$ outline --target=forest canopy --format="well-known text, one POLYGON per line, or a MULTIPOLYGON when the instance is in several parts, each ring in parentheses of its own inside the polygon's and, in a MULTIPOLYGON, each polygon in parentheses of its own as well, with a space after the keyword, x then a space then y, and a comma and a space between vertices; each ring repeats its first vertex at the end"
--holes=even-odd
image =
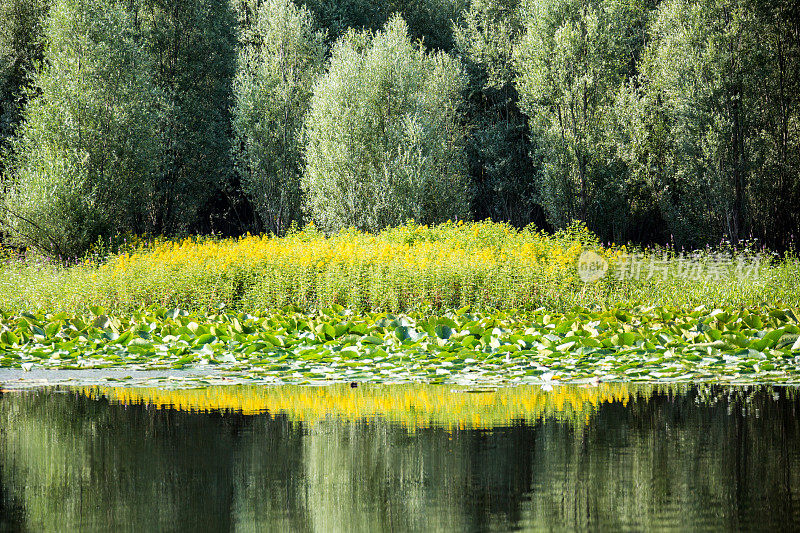
POLYGON ((283 232, 311 221, 327 232, 349 227, 373 231, 411 219, 423 223, 476 218, 559 230, 580 219, 603 241, 672 244, 687 247, 755 239, 779 251, 797 246, 800 220, 800 4, 787 0, 308 0, 5 0, 0 6, 0 223, 3 241, 64 258, 80 256, 98 239, 126 233, 176 236, 197 233, 283 232))

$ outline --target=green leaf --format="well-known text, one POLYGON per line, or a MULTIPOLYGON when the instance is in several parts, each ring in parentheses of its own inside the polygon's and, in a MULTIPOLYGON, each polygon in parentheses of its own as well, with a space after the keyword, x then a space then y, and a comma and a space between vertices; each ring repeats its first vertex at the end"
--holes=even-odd
POLYGON ((0 336, 0 342, 9 345, 13 345, 18 343, 20 339, 11 331, 4 331, 0 336))
POLYGON ((284 344, 282 340, 275 336, 270 334, 265 333, 260 336, 266 341, 273 345, 273 346, 280 347, 284 346, 284 344))
POLYGON ((382 345, 384 342, 384 340, 378 337, 372 335, 368 335, 361 338, 362 345, 363 344, 382 345))
POLYGON ((453 330, 449 326, 445 325, 437 325, 434 330, 436 335, 437 336, 442 339, 448 339, 453 335, 453 330))
POLYGON ((215 342, 217 339, 217 337, 211 334, 204 334, 199 337, 195 340, 195 344, 199 346, 209 344, 215 342))
POLYGON ((791 349, 792 352, 799 351, 800 351, 800 337, 798 337, 798 338, 792 346, 791 349))
POLYGON ((315 331, 322 339, 331 339, 331 340, 336 338, 336 332, 334 327, 327 323, 323 322, 316 326, 315 331))

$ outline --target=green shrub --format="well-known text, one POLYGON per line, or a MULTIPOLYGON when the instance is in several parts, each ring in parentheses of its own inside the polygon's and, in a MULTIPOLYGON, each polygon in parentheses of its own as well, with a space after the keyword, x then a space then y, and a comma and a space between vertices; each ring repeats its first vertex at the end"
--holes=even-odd
POLYGON ((393 17, 384 30, 374 34, 350 32, 335 44, 328 71, 315 86, 307 121, 306 169, 303 182, 308 195, 307 206, 314 221, 326 232, 352 226, 372 231, 401 223, 410 218, 426 224, 467 217, 469 204, 463 150, 464 131, 460 116, 461 96, 465 81, 459 63, 445 53, 428 53, 410 41, 406 25, 400 17, 393 17))
POLYGON ((153 184, 155 152, 152 109, 154 94, 150 78, 150 65, 133 28, 132 15, 119 3, 60 0, 52 6, 46 30, 45 67, 35 79, 36 89, 42 94, 27 105, 19 138, 15 143, 6 201, 7 226, 16 242, 41 249, 52 256, 74 257, 85 252, 98 235, 115 230, 146 231, 144 207, 153 184))
POLYGON ((301 197, 300 184, 302 143, 300 138, 303 117, 307 110, 314 83, 321 70, 324 57, 323 33, 313 31, 313 20, 306 8, 298 9, 291 0, 270 0, 261 5, 252 28, 246 29, 242 36, 244 43, 239 51, 238 70, 234 83, 234 156, 242 187, 257 214, 264 229, 277 234, 285 232, 291 222, 300 220, 301 197))

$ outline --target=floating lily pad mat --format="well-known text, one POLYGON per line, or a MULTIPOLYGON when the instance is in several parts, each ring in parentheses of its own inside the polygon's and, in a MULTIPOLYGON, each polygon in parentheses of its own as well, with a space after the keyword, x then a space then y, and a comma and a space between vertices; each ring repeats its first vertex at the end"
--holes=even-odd
POLYGON ((596 310, 578 309, 561 315, 543 310, 521 313, 511 311, 480 314, 463 309, 439 316, 418 315, 354 314, 339 307, 309 314, 295 312, 192 314, 180 310, 151 309, 122 317, 106 315, 100 308, 85 316, 62 314, 2 314, 0 324, 0 367, 25 371, 48 369, 101 369, 124 380, 113 370, 163 372, 161 380, 168 380, 172 371, 188 370, 196 377, 208 373, 216 379, 246 382, 293 384, 352 382, 416 382, 490 386, 526 383, 550 385, 560 383, 705 381, 739 383, 800 383, 800 313, 795 309, 695 309, 690 311, 660 308, 596 310))

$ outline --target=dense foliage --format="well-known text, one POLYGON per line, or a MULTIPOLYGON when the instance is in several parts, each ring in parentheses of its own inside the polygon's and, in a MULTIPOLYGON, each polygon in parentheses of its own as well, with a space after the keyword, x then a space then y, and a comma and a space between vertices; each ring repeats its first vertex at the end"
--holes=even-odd
POLYGON ((453 43, 453 21, 459 21, 468 4, 468 0, 299 0, 299 3, 308 7, 322 26, 326 28, 330 39, 334 40, 342 36, 351 28, 358 30, 380 30, 394 14, 400 14, 408 24, 412 38, 424 40, 425 45, 432 49, 449 50, 453 43))
POLYGON ((601 228, 601 234, 617 241, 628 238, 625 232, 638 223, 628 197, 636 190, 624 184, 625 166, 619 162, 609 138, 613 130, 612 114, 616 91, 636 70, 636 58, 647 18, 647 10, 637 1, 528 0, 522 5, 523 21, 526 31, 516 49, 519 77, 520 104, 530 118, 531 132, 537 143, 536 149, 541 158, 541 170, 537 175, 543 206, 552 224, 561 228, 575 218, 592 223, 591 227, 601 228))
MULTIPOLYGON (((6 149, 9 142, 13 137, 22 115, 35 66, 42 61, 44 40, 43 35, 45 16, 49 7, 49 2, 38 0, 7 0, 0 5, 0 67, 0 154, 6 149)), ((0 176, 6 163, 0 156, 0 176)))
POLYGON ((266 2, 253 14, 255 20, 243 37, 234 84, 234 157, 242 188, 257 214, 262 229, 282 235, 292 222, 301 219, 300 177, 302 172, 302 143, 301 134, 304 116, 308 109, 314 83, 320 73, 324 59, 323 32, 313 31, 311 15, 305 8, 299 9, 289 0, 271 0, 266 2))
POLYGON ((671 242, 681 247, 756 238, 777 249, 791 248, 800 232, 800 13, 797 2, 753 0, 440 0, 377 2, 373 0, 238 1, 184 0, 7 0, 0 7, 0 142, 4 240, 67 256, 81 255, 97 237, 127 232, 171 235, 262 230, 283 234, 293 223, 312 220, 327 231, 350 225, 374 230, 412 218, 422 222, 469 217, 559 229, 579 218, 604 241, 671 242))
POLYGON ((316 85, 306 122, 307 134, 305 186, 310 214, 323 230, 333 231, 352 226, 362 230, 375 231, 412 219, 427 224, 467 218, 469 201, 462 152, 462 127, 458 109, 463 88, 460 65, 445 53, 427 53, 410 41, 404 21, 396 16, 377 34, 349 32, 335 45, 327 72, 316 85))
POLYGON ((465 106, 471 129, 466 148, 472 188, 472 211, 475 218, 507 221, 519 228, 532 222, 541 227, 545 223, 538 193, 539 184, 533 178, 539 170, 525 115, 520 111, 512 56, 515 44, 523 32, 518 0, 474 0, 464 18, 464 23, 455 30, 456 51, 464 63, 468 77, 465 106))
POLYGON ((109 234, 116 227, 141 232, 152 229, 145 224, 147 201, 156 185, 156 160, 154 103, 156 98, 148 67, 148 59, 132 27, 131 14, 119 4, 92 3, 76 0, 56 3, 52 8, 45 31, 48 62, 33 81, 41 95, 28 103, 14 149, 14 176, 7 184, 8 229, 54 256, 67 257, 81 253, 101 234, 109 234))
POLYGON ((785 245, 797 235, 800 195, 800 39, 800 9, 796 3, 748 1, 740 2, 670 0, 661 4, 652 19, 649 42, 642 59, 638 85, 623 90, 618 113, 627 126, 621 145, 631 172, 646 183, 667 226, 682 242, 696 244, 726 236, 733 239, 754 234, 775 245, 785 245))
POLYGON ((232 166, 230 146, 231 131, 232 79, 236 71, 236 51, 237 37, 236 16, 231 4, 214 0, 139 0, 125 3, 134 13, 134 20, 141 24, 143 41, 153 62, 152 74, 160 96, 156 106, 157 118, 158 173, 149 211, 154 232, 173 234, 194 231, 208 232, 224 227, 227 223, 218 219, 225 217, 230 203, 221 200, 231 180, 232 166))

